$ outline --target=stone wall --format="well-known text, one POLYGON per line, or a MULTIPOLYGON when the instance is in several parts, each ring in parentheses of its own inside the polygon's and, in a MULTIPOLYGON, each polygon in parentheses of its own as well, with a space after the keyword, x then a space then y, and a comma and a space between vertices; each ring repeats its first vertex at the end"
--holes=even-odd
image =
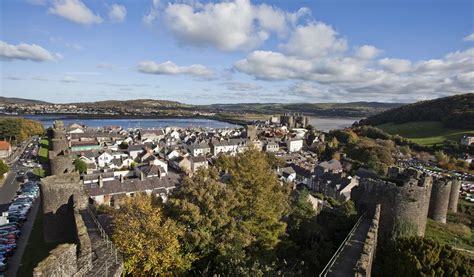
POLYGON ((450 197, 451 187, 452 181, 446 178, 436 178, 433 183, 432 191, 431 195, 429 208, 429 212, 428 216, 435 221, 442 223, 446 223, 448 208, 450 197))
POLYGON ((77 271, 76 276, 82 276, 92 268, 92 244, 82 217, 78 211, 75 211, 74 215, 75 223, 75 231, 77 247, 77 271))
POLYGON ((51 176, 42 179, 40 184, 42 201, 44 216, 44 235, 47 242, 73 241, 75 238, 70 236, 74 233, 75 226, 74 217, 74 209, 84 209, 87 204, 87 198, 84 193, 83 187, 80 181, 78 173, 71 173, 67 174, 51 176))
POLYGON ((33 277, 55 277, 74 276, 77 271, 76 244, 61 244, 51 251, 48 257, 39 263, 35 268, 33 272, 33 277))
POLYGON ((361 179, 358 186, 352 190, 351 197, 355 202, 356 206, 359 211, 375 211, 376 205, 381 204, 379 240, 389 239, 395 236, 410 236, 414 235, 423 236, 425 231, 431 192, 432 180, 430 176, 423 176, 413 172, 407 172, 410 174, 404 176, 404 179, 397 179, 392 182, 379 179, 361 179))
POLYGON ((357 277, 367 276, 371 276, 371 273, 377 247, 378 235, 379 224, 381 208, 380 204, 376 206, 374 215, 372 219, 372 222, 367 235, 360 258, 358 260, 354 269, 354 275, 357 277))
POLYGON ((452 181, 450 194, 449 199, 448 211, 456 213, 457 212, 457 208, 458 204, 459 196, 461 185, 461 181, 458 179, 453 179, 452 181))
POLYGON ((51 175, 59 175, 73 172, 75 169, 73 162, 73 160, 71 156, 67 155, 54 156, 54 154, 51 154, 52 151, 50 151, 50 166, 51 175))

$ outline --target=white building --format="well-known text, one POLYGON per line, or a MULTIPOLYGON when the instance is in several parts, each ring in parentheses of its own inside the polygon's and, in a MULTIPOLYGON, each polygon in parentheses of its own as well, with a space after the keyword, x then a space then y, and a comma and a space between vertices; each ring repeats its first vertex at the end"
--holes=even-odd
POLYGON ((303 146, 303 139, 291 139, 287 140, 287 146, 288 152, 296 152, 302 150, 303 146))

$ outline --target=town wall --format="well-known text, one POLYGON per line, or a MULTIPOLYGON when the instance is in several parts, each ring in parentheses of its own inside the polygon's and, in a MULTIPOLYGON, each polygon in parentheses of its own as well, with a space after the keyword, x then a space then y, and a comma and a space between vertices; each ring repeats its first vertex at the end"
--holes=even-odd
POLYGON ((452 181, 446 178, 435 178, 433 182, 432 192, 431 195, 428 216, 435 221, 442 223, 446 223, 447 214, 448 210, 448 206, 450 198, 451 186, 452 181))
POLYGON ((92 268, 92 245, 91 240, 88 234, 87 229, 81 215, 77 210, 74 214, 75 224, 75 238, 77 245, 77 275, 82 276, 92 268))
POLYGON ((361 255, 358 260, 354 269, 354 276, 358 277, 367 276, 371 276, 371 273, 377 247, 379 225, 381 208, 380 203, 376 207, 374 215, 368 232, 366 237, 361 255))
POLYGON ((457 211, 458 202, 459 198, 459 195, 461 187, 461 182, 459 179, 455 178, 452 181, 450 194, 449 198, 448 211, 456 213, 457 211))
POLYGON ((50 158, 50 163, 51 175, 59 175, 61 174, 73 172, 75 169, 72 157, 67 155, 60 155, 62 156, 57 156, 50 158))
POLYGON ((44 216, 44 234, 46 242, 54 242, 74 239, 71 236, 75 224, 74 219, 74 209, 84 209, 87 204, 87 198, 84 193, 82 184, 81 184, 78 173, 69 173, 60 175, 50 176, 42 179, 40 184, 42 201, 44 216))
POLYGON ((377 204, 381 204, 379 239, 381 241, 398 236, 410 236, 414 235, 423 236, 425 231, 430 200, 432 181, 431 177, 422 175, 416 172, 408 171, 392 181, 386 181, 379 179, 360 179, 358 187, 354 188, 351 193, 351 198, 356 202, 356 207, 360 212, 367 211, 374 211, 377 204))
POLYGON ((77 271, 76 244, 61 244, 52 250, 47 258, 42 261, 34 268, 33 275, 35 277, 56 277, 73 276, 77 271))

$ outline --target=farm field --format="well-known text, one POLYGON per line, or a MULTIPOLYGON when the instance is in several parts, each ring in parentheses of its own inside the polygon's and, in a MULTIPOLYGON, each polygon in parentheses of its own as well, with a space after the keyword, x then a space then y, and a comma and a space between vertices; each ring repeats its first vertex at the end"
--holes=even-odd
POLYGON ((421 121, 417 122, 410 122, 401 124, 387 123, 375 126, 393 135, 397 134, 421 145, 428 146, 436 144, 442 144, 444 141, 449 140, 459 142, 462 137, 467 134, 474 135, 474 130, 462 130, 446 128, 441 122, 425 121, 421 121))

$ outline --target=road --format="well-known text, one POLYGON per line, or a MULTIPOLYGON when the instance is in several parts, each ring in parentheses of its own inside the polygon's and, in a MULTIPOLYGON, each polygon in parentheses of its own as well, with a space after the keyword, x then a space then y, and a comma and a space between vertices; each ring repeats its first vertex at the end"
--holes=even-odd
POLYGON ((13 256, 8 259, 8 268, 3 274, 7 277, 12 276, 12 277, 16 276, 19 266, 20 268, 22 258, 30 236, 40 204, 42 198, 38 197, 31 209, 28 215, 27 219, 24 223, 21 229, 21 234, 20 238, 17 242, 17 248, 13 256))
MULTIPOLYGON (((24 167, 20 159, 28 160, 32 158, 30 154, 36 144, 34 143, 29 147, 31 140, 26 142, 23 152, 19 153, 15 153, 16 157, 12 157, 12 162, 10 165, 10 170, 3 184, 0 188, 0 213, 7 211, 10 203, 16 194, 20 186, 20 182, 16 178, 17 172, 22 171, 27 175, 29 179, 36 179, 33 173, 28 171, 33 168, 24 167)), ((17 243, 17 248, 13 256, 8 259, 8 270, 2 273, 5 277, 12 276, 16 276, 16 273, 21 263, 22 258, 39 208, 40 202, 40 198, 39 196, 28 214, 27 219, 24 223, 21 229, 21 235, 17 243)))

